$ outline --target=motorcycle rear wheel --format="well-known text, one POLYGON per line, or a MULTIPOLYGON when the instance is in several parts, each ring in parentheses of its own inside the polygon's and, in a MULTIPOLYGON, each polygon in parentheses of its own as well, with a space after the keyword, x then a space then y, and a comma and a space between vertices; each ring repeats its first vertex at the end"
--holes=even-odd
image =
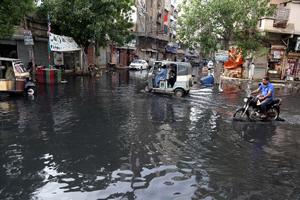
POLYGON ((279 108, 273 107, 275 108, 271 108, 268 112, 268 117, 272 120, 278 120, 279 118, 280 111, 279 108))

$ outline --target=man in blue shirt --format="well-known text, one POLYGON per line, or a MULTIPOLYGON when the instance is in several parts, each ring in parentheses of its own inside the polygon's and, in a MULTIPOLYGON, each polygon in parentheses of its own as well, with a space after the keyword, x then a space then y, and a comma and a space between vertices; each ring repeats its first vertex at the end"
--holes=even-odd
POLYGON ((272 103, 272 102, 274 98, 274 88, 273 84, 270 83, 269 78, 267 76, 263 78, 262 83, 259 84, 259 88, 251 93, 252 94, 260 92, 261 94, 257 96, 258 100, 262 103, 260 105, 262 113, 263 114, 262 117, 266 117, 267 106, 272 103))

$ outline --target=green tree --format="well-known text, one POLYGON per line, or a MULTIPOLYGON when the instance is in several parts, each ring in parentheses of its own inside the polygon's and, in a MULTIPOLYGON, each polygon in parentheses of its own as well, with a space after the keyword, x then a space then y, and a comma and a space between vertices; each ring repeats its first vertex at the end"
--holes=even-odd
POLYGON ((200 44, 201 48, 205 53, 209 53, 217 49, 217 44, 222 43, 223 49, 229 49, 229 42, 233 42, 244 50, 255 50, 261 46, 263 38, 257 30, 257 25, 261 17, 271 15, 274 9, 272 7, 268 6, 269 0, 185 0, 183 3, 181 8, 182 14, 179 20, 179 38, 182 42, 191 46, 192 45, 200 44))
POLYGON ((87 46, 90 42, 94 40, 102 46, 106 45, 108 41, 113 41, 119 44, 122 44, 130 39, 131 39, 129 30, 133 25, 130 21, 131 11, 131 7, 133 4, 133 0, 67 0, 69 1, 61 0, 44 0, 40 8, 41 13, 45 14, 49 14, 54 28, 54 32, 73 37, 81 46, 87 46))
POLYGON ((24 16, 30 12, 34 9, 34 1, 32 0, 1 0, 0 3, 0 38, 3 38, 2 39, 11 37, 15 30, 14 27, 15 25, 19 25, 24 16))

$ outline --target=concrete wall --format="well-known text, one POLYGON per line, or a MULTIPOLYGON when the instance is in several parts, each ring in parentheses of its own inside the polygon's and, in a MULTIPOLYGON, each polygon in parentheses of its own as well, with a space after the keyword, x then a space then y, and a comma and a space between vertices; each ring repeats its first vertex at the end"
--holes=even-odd
POLYGON ((102 66, 106 65, 109 61, 108 57, 107 56, 107 49, 105 48, 101 48, 97 51, 99 51, 99 54, 97 58, 97 65, 101 65, 102 66))
POLYGON ((290 23, 294 24, 295 33, 294 34, 300 35, 300 5, 299 3, 295 3, 291 2, 287 4, 286 8, 290 9, 290 12, 289 19, 288 23, 290 23))

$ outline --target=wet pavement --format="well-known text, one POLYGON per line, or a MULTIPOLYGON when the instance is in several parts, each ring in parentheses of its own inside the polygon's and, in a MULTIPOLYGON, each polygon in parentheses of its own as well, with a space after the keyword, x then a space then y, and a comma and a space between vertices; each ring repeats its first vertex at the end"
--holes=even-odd
POLYGON ((108 199, 171 200, 203 199, 207 200, 220 199, 280 199, 300 200, 300 116, 299 93, 282 90, 276 93, 283 99, 282 116, 286 122, 234 122, 231 117, 238 106, 242 104, 242 99, 246 92, 233 87, 225 89, 221 94, 215 88, 197 88, 191 92, 190 96, 183 98, 176 98, 166 95, 143 93, 145 73, 122 71, 118 72, 103 72, 99 78, 77 77, 68 79, 68 83, 57 86, 39 86, 39 96, 33 100, 22 98, 0 96, 0 199, 15 200, 85 200, 108 199))

